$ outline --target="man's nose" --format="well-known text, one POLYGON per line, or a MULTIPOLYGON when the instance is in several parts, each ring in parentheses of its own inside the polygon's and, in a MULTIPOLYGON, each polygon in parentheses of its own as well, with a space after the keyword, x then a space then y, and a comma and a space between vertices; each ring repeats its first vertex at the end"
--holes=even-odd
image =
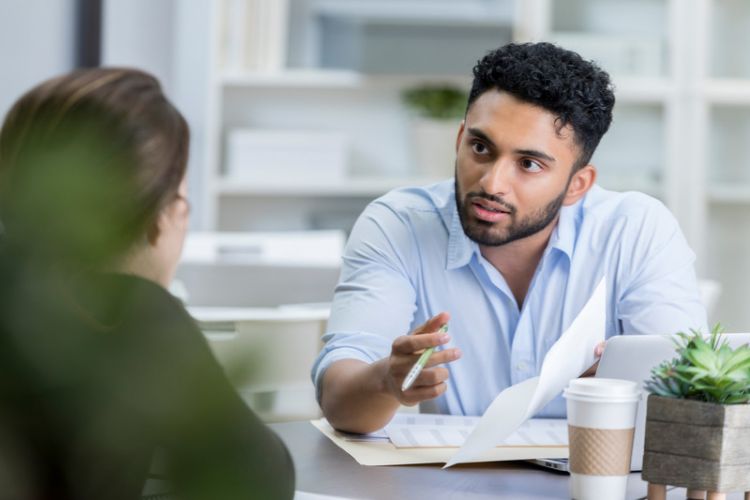
POLYGON ((512 161, 502 159, 498 159, 484 174, 480 180, 480 185, 484 192, 495 195, 506 195, 510 192, 515 171, 514 171, 512 161))

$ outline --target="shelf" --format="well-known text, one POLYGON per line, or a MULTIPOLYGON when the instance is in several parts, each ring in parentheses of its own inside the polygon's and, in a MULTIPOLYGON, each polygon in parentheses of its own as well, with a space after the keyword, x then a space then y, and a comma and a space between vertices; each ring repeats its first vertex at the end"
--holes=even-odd
POLYGON ((205 329, 214 325, 221 327, 228 327, 229 331, 234 331, 236 327, 234 323, 259 321, 272 322, 299 321, 326 321, 330 314, 330 306, 326 304, 322 305, 309 305, 269 307, 209 307, 191 306, 187 308, 190 315, 205 329))
MULTIPOLYGON (((407 85, 428 82, 450 83, 468 88, 472 81, 472 75, 406 74, 365 74, 354 71, 314 69, 291 69, 278 72, 260 72, 226 73, 221 76, 220 83, 226 87, 264 87, 303 88, 354 88, 384 84, 407 85)), ((617 99, 626 102, 661 102, 671 95, 674 87, 668 79, 662 78, 632 77, 614 78, 615 91, 617 99)), ((745 89, 750 100, 750 86, 745 89)), ((718 90, 716 94, 721 94, 724 90, 718 90)))
POLYGON ((296 196, 319 197, 336 197, 340 198, 353 197, 361 197, 374 198, 382 195, 395 188, 410 186, 420 186, 438 182, 445 179, 420 177, 404 178, 355 178, 325 183, 318 181, 303 184, 299 183, 265 183, 223 178, 217 184, 216 189, 219 194, 225 196, 296 196))
POLYGON ((328 89, 351 89, 378 86, 407 86, 420 84, 428 82, 451 84, 468 89, 472 81, 471 75, 405 74, 365 74, 354 71, 340 70, 308 69, 291 69, 273 73, 253 72, 223 74, 220 80, 220 84, 228 88, 273 88, 328 89))
POLYGON ((460 2, 449 2, 437 0, 400 0, 396 1, 372 0, 317 0, 313 9, 318 15, 345 18, 362 22, 375 22, 395 24, 444 25, 510 25, 513 20, 513 3, 507 0, 460 2))
POLYGON ((707 100, 714 104, 737 105, 750 105, 750 80, 726 79, 711 79, 706 81, 705 86, 705 93, 707 100))
POLYGON ((227 87, 254 87, 315 88, 355 88, 361 86, 363 78, 361 74, 352 71, 336 70, 312 70, 286 70, 278 72, 260 72, 226 73, 221 76, 221 84, 227 87))
POLYGON ((750 204, 750 182, 730 183, 714 183, 708 187, 707 192, 709 201, 714 203, 737 204, 750 204))

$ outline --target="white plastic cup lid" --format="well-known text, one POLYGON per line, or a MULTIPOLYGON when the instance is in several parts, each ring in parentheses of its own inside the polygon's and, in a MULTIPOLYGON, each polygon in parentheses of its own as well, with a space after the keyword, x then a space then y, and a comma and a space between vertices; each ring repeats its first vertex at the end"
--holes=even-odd
POLYGON ((571 379, 568 387, 565 391, 565 397, 578 397, 607 400, 638 399, 641 391, 638 383, 629 380, 589 377, 571 379))

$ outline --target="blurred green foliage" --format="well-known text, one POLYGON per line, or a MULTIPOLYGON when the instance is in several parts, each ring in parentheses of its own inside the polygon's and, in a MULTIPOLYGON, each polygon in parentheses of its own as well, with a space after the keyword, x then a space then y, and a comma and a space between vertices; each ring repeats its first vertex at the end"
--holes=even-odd
POLYGON ((421 117, 433 119, 444 120, 459 118, 463 118, 465 111, 468 97, 467 93, 457 87, 450 85, 437 85, 429 84, 405 90, 402 94, 402 99, 404 103, 421 117))

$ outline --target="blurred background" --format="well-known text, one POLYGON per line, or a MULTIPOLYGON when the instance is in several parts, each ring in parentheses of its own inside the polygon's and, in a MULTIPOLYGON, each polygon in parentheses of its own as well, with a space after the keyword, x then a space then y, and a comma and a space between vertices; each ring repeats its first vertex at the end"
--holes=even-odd
POLYGON ((510 41, 551 40, 596 61, 613 76, 617 98, 614 122, 595 156, 602 186, 616 190, 639 190, 659 198, 673 211, 698 257, 697 266, 711 323, 719 321, 730 331, 750 331, 750 230, 750 8, 747 0, 311 0, 1 0, 0 5, 0 115, 27 89, 44 79, 80 66, 121 65, 140 67, 157 75, 192 127, 192 141, 189 172, 192 230, 173 291, 185 300, 223 360, 258 340, 273 367, 244 389, 250 402, 269 420, 282 420, 316 413, 307 370, 317 350, 347 233, 365 205, 394 187, 436 182, 452 175, 454 141, 474 63, 489 50, 510 41))

